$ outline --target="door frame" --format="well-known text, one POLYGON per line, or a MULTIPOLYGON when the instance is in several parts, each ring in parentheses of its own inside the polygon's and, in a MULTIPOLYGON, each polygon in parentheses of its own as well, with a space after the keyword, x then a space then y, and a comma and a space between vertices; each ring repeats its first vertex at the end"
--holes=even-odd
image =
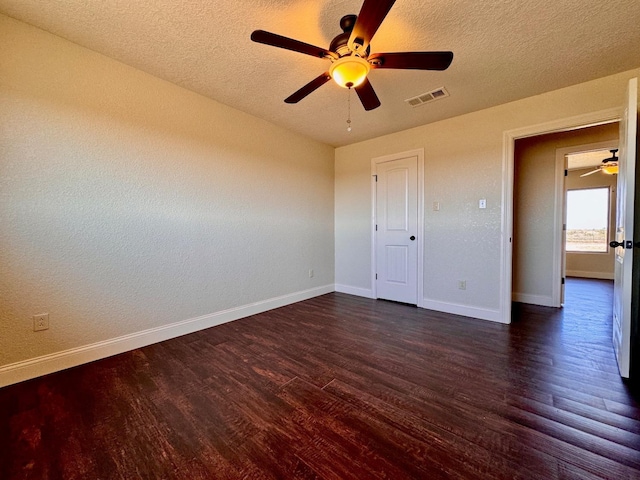
POLYGON ((500 270, 500 300, 501 322, 507 324, 511 323, 512 307, 512 295, 513 223, 514 177, 515 151, 515 141, 519 139, 553 133, 573 130, 620 121, 622 114, 622 107, 617 107, 609 109, 520 128, 503 132, 502 181, 502 213, 501 224, 500 259, 501 263, 500 270))
POLYGON ((371 237, 372 241, 371 246, 371 273, 372 297, 377 299, 376 271, 377 273, 376 247, 376 233, 375 228, 377 215, 376 206, 377 197, 376 191, 377 165, 414 156, 418 157, 417 158, 417 240, 417 306, 424 309, 424 267, 423 263, 424 243, 424 148, 417 149, 371 158, 371 237))
POLYGON ((555 197, 554 226, 553 236, 554 240, 553 251, 552 300, 553 306, 558 308, 561 307, 561 293, 562 277, 564 273, 565 259, 566 253, 563 247, 563 225, 566 220, 565 215, 565 205, 566 201, 565 190, 565 178, 564 173, 566 163, 565 156, 571 154, 600 150, 609 150, 618 146, 619 140, 606 141, 587 144, 578 145, 556 149, 556 164, 555 197))

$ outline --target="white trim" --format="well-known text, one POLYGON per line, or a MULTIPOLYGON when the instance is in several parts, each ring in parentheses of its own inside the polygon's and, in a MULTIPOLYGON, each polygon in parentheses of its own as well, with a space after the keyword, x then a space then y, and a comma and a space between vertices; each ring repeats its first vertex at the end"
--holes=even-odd
POLYGON ((371 158, 372 192, 371 198, 372 202, 371 232, 372 236, 371 248, 371 272, 372 298, 377 298, 376 279, 376 244, 375 240, 376 236, 375 232, 376 216, 376 187, 375 176, 377 179, 377 165, 383 163, 415 156, 417 157, 417 224, 417 307, 423 307, 422 301, 422 297, 424 290, 424 148, 417 149, 378 157, 371 158))
POLYGON ((568 131, 591 126, 619 121, 622 112, 621 108, 612 108, 607 110, 556 120, 536 125, 505 131, 503 135, 502 184, 502 207, 501 230, 500 303, 499 311, 502 323, 511 323, 512 282, 512 247, 513 217, 513 187, 515 140, 528 137, 563 131, 568 131))
POLYGON ((0 367, 0 388, 9 385, 111 356, 187 334, 260 313, 329 293, 336 290, 332 284, 278 297, 197 317, 87 345, 66 350, 14 363, 0 367))
POLYGON ((510 132, 504 132, 503 137, 502 182, 502 203, 501 207, 502 213, 501 223, 500 256, 500 298, 499 309, 501 313, 501 319, 502 323, 511 324, 512 284, 512 260, 513 246, 512 242, 513 230, 513 195, 514 173, 515 138, 510 132))
POLYGON ((341 293, 363 297, 371 299, 375 299, 375 297, 372 290, 358 287, 350 286, 346 285, 336 284, 335 287, 335 291, 341 293))
POLYGON ((376 272, 377 268, 376 255, 376 229, 377 207, 377 175, 375 165, 372 160, 371 195, 371 262, 371 286, 372 298, 377 299, 377 291, 376 272))
POLYGON ((559 153, 562 149, 556 149, 555 170, 554 209, 553 243, 552 250, 552 262, 553 262, 551 279, 552 285, 551 305, 547 306, 561 307, 563 258, 563 240, 564 206, 565 178, 564 174, 565 168, 565 155, 559 153))
POLYGON ((562 305, 555 305, 554 301, 553 296, 549 296, 529 294, 523 293, 513 292, 512 297, 513 301, 523 303, 536 305, 550 307, 558 308, 562 305))
POLYGON ((482 307, 478 307, 434 300, 423 298, 422 301, 423 308, 440 312, 496 322, 500 323, 504 323, 500 310, 487 309, 482 307))
POLYGON ((614 273, 600 272, 581 271, 573 270, 567 270, 566 274, 568 278, 569 277, 588 278, 596 279, 613 280, 614 278, 614 273))
POLYGON ((424 186, 425 175, 424 164, 424 149, 420 149, 418 152, 418 173, 418 187, 417 197, 418 205, 418 224, 417 229, 419 233, 417 240, 418 243, 417 248, 418 273, 417 284, 418 293, 417 300, 417 307, 423 307, 424 283, 424 239, 425 235, 424 222, 424 205, 425 201, 424 186))

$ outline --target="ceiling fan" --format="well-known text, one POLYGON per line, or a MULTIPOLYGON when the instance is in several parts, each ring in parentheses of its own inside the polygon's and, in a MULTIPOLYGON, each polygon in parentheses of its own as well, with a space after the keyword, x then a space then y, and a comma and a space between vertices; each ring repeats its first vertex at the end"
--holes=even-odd
POLYGON ((371 110, 380 106, 380 102, 367 76, 371 69, 385 68, 390 69, 447 70, 453 59, 453 53, 449 51, 383 53, 370 54, 370 42, 396 0, 365 0, 358 15, 345 15, 340 21, 340 27, 344 31, 332 40, 328 49, 321 48, 286 37, 262 30, 256 30, 251 35, 251 41, 290 50, 332 61, 329 69, 285 99, 286 103, 296 103, 332 79, 340 86, 349 89, 354 88, 365 110, 371 110))
POLYGON ((584 177, 601 171, 604 173, 611 175, 618 173, 618 158, 616 155, 619 149, 613 149, 609 151, 611 152, 612 156, 602 160, 602 165, 600 165, 593 170, 583 174, 579 177, 584 177))

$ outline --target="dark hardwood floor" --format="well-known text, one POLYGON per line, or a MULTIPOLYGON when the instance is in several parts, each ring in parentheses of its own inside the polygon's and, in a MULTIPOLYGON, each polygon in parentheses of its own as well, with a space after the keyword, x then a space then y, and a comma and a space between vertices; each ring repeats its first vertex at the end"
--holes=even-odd
POLYGON ((515 304, 513 324, 509 326, 428 311, 403 305, 338 294, 331 294, 6 388, 0 390, 0 478, 75 479, 323 478, 330 479, 420 478, 509 479, 640 479, 640 404, 619 377, 611 344, 611 282, 570 279, 567 286, 567 305, 563 310, 515 304))

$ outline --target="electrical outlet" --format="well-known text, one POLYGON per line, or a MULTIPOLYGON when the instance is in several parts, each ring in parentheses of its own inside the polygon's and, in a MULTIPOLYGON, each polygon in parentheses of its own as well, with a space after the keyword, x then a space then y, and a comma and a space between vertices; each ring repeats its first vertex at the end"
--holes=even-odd
POLYGON ((433 203, 433 211, 439 211, 440 209, 440 203, 436 201, 434 202, 433 203))
POLYGON ((480 199, 479 202, 479 209, 486 209, 487 202, 486 199, 480 199))
POLYGON ((43 314, 33 315, 33 323, 34 332, 39 331, 45 330, 49 329, 49 316, 48 312, 43 314))
POLYGON ((466 280, 459 280, 458 283, 458 288, 461 290, 466 290, 466 280))
POLYGON ((313 269, 309 269, 309 278, 312 278, 314 275, 314 271, 313 269))

